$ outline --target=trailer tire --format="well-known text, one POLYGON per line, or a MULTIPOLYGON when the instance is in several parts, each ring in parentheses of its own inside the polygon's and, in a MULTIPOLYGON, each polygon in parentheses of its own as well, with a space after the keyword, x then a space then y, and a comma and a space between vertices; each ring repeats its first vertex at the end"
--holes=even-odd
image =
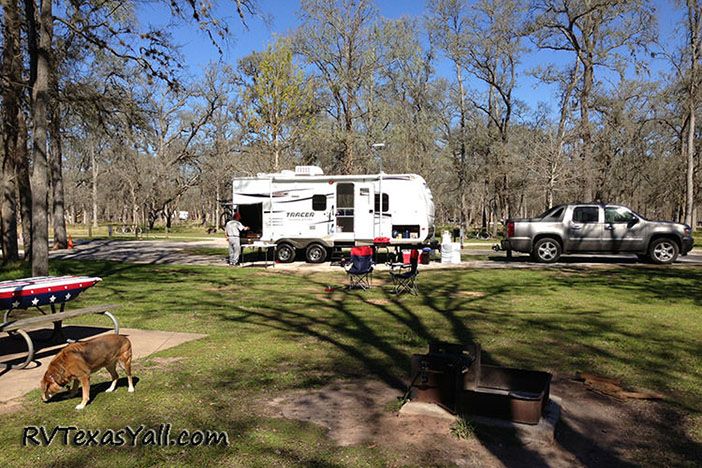
POLYGON ((291 263, 295 258, 296 253, 295 248, 291 245, 287 243, 282 243, 277 245, 275 253, 275 257, 277 262, 282 263, 291 263))
POLYGON ((321 245, 317 243, 313 243, 308 246, 306 250, 306 259, 308 263, 322 263, 326 260, 327 254, 327 250, 321 245))

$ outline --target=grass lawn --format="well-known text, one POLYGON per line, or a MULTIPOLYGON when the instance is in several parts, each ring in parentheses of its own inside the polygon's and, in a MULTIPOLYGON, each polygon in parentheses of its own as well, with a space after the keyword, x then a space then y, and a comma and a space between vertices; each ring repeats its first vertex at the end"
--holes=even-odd
MULTIPOLYGON (((123 327, 207 333, 208 337, 156 354, 181 360, 167 366, 150 357, 137 362, 135 374, 140 380, 133 396, 122 387, 113 395, 102 394, 81 413, 74 410, 77 399, 43 405, 36 390, 29 394, 21 410, 4 415, 0 431, 0 460, 4 466, 59 464, 102 466, 145 465, 235 465, 308 464, 352 466, 395 463, 403 447, 392 450, 369 446, 337 447, 317 425, 260 416, 259 408, 264 401, 289 390, 322 386, 331 380, 370 375, 403 391, 411 353, 425 352, 429 340, 481 341, 488 360, 501 365, 547 370, 565 376, 580 370, 620 378, 626 385, 665 393, 671 409, 689 416, 684 430, 692 447, 702 442, 702 269, 652 268, 597 270, 461 270, 428 272, 421 275, 421 295, 397 299, 382 287, 364 293, 324 292, 325 285, 342 283, 344 274, 319 273, 306 276, 270 271, 216 267, 154 266, 91 262, 53 261, 52 274, 82 273, 102 276, 104 281, 81 297, 80 304, 121 303, 117 314, 123 327), (62 446, 27 448, 19 445, 24 425, 71 425, 90 429, 145 425, 154 427, 169 422, 174 428, 226 430, 230 441, 228 448, 81 448, 62 446)), ((685 454, 639 453, 638 463, 677 463, 686 459, 685 454)), ((0 280, 26 275, 27 271, 3 270, 0 280)), ((94 382, 108 380, 104 372, 94 382)), ((105 325, 99 317, 94 324, 105 325)))

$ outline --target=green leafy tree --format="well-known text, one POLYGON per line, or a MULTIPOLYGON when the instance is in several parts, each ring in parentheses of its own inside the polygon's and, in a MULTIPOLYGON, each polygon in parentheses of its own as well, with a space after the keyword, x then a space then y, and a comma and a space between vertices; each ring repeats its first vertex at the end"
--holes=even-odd
POLYGON ((281 39, 268 47, 266 51, 252 54, 241 61, 240 68, 244 79, 243 102, 238 117, 251 144, 260 144, 266 153, 271 155, 270 167, 275 171, 280 170, 283 153, 287 152, 303 130, 310 125, 315 114, 314 93, 311 80, 307 78, 301 68, 294 63, 292 48, 289 41, 281 39))

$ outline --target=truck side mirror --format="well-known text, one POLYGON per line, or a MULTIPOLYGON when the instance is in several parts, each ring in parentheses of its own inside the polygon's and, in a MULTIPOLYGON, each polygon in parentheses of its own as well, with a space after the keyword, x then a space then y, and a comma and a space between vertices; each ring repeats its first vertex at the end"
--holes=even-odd
POLYGON ((630 220, 627 224, 628 229, 629 228, 633 228, 632 227, 639 223, 639 218, 635 217, 634 218, 630 220))

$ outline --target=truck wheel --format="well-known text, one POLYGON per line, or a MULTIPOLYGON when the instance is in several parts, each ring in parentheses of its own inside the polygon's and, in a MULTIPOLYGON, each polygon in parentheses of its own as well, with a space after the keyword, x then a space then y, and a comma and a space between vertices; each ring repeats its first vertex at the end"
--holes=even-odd
POLYGON ((327 256, 327 250, 321 245, 315 243, 308 246, 306 250, 306 259, 308 263, 320 263, 324 262, 327 256))
POLYGON ((655 240, 650 244, 649 251, 649 255, 653 262, 659 264, 671 264, 678 258, 679 250, 677 243, 671 239, 667 238, 660 238, 655 240))
POLYGON ((279 244, 276 248, 276 260, 281 263, 290 263, 294 260, 295 256, 295 250, 290 244, 285 243, 279 244))
POLYGON ((537 261, 541 263, 552 263, 557 262, 561 255, 561 247, 559 242, 552 238, 540 238, 535 244, 532 251, 532 257, 537 261))

